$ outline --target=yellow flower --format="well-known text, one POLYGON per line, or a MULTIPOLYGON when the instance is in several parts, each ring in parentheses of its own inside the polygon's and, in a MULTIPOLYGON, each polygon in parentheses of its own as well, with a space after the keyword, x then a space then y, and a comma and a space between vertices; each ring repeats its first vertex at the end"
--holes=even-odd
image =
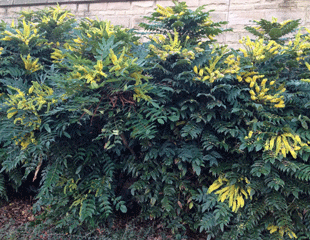
MULTIPOLYGON (((243 208, 245 204, 244 197, 247 199, 250 195, 250 199, 251 197, 250 192, 251 194, 251 188, 248 186, 244 189, 240 187, 235 184, 231 184, 229 180, 221 176, 209 187, 208 191, 209 195, 213 191, 218 190, 214 193, 218 195, 218 201, 223 202, 226 200, 228 200, 229 207, 231 207, 233 212, 237 212, 239 208, 243 208)), ((245 179, 247 185, 251 182, 246 178, 245 179)), ((244 181, 243 177, 238 180, 238 182, 244 181)))
POLYGON ((26 59, 21 56, 22 59, 24 63, 25 67, 25 69, 31 72, 31 73, 37 71, 41 69, 42 67, 39 63, 38 65, 39 58, 38 58, 33 61, 32 62, 31 57, 29 53, 26 59))

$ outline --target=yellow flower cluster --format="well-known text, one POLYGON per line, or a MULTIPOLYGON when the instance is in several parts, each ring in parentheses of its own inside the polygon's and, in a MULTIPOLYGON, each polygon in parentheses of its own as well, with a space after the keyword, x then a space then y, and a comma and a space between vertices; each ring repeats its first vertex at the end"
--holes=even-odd
MULTIPOLYGON (((297 55, 296 60, 299 61, 304 60, 308 55, 308 53, 310 49, 310 36, 308 35, 303 36, 302 32, 300 30, 296 35, 294 41, 292 42, 291 40, 288 44, 288 47, 286 47, 284 48, 288 50, 290 49, 297 53, 297 55)), ((310 30, 306 28, 307 33, 310 34, 310 30)))
MULTIPOLYGON (((268 79, 264 77, 263 79, 264 75, 260 75, 246 76, 245 74, 244 81, 248 83, 251 89, 249 92, 251 95, 251 99, 255 101, 256 100, 257 100, 264 103, 265 104, 269 102, 270 103, 276 108, 284 108, 285 106, 282 94, 286 89, 282 86, 276 89, 275 90, 273 86, 275 82, 276 81, 270 81, 268 85, 270 86, 266 88, 266 86, 268 79), (273 90, 277 91, 277 93, 273 95, 269 94, 268 95, 269 90, 273 90), (259 79, 260 83, 258 81, 259 79)), ((241 78, 242 81, 242 77, 239 76, 239 80, 241 78)))
POLYGON ((86 31, 86 35, 90 38, 96 35, 102 38, 103 37, 106 35, 108 36, 106 37, 110 37, 115 34, 114 24, 113 26, 109 21, 101 22, 99 28, 98 27, 94 27, 92 23, 93 23, 93 21, 89 19, 90 25, 89 29, 86 31))
POLYGON ((54 52, 51 53, 51 57, 53 60, 54 58, 53 63, 60 63, 65 59, 65 55, 61 50, 54 48, 54 52))
POLYGON ((28 26, 24 19, 23 22, 23 29, 22 31, 16 28, 16 30, 15 28, 16 34, 13 33, 7 30, 2 33, 6 36, 0 40, 8 41, 11 41, 12 39, 16 39, 22 42, 27 45, 28 45, 31 40, 38 37, 37 32, 37 30, 34 25, 30 23, 29 22, 28 26), (31 33, 32 31, 32 35, 31 33))
POLYGON ((229 74, 227 73, 233 74, 238 73, 240 70, 240 56, 234 57, 236 56, 232 54, 230 55, 225 59, 224 63, 228 65, 228 67, 225 71, 224 73, 227 74, 225 73, 229 74))
MULTIPOLYGON (((208 193, 215 192, 213 191, 218 190, 214 193, 220 196, 218 196, 218 201, 223 202, 227 199, 229 200, 229 207, 232 207, 232 212, 237 212, 239 208, 241 208, 245 205, 244 196, 247 200, 250 196, 251 199, 251 188, 248 186, 246 186, 246 190, 235 184, 230 184, 230 181, 222 176, 221 176, 208 188, 208 193), (223 186, 225 185, 226 186, 220 189, 219 188, 223 186)), ((250 183, 248 179, 245 177, 246 178, 240 178, 237 182, 245 181, 247 185, 248 184, 250 183)))
POLYGON ((43 17, 42 21, 43 23, 47 23, 52 20, 58 25, 61 25, 65 20, 70 18, 75 15, 70 13, 66 10, 63 10, 58 4, 57 7, 53 8, 50 9, 49 12, 51 14, 51 18, 46 16, 43 17))
POLYGON ((264 39, 260 39, 253 41, 252 42, 248 36, 245 38, 244 36, 242 40, 239 40, 239 44, 240 43, 244 45, 246 49, 241 49, 243 48, 238 49, 244 54, 244 57, 251 57, 253 61, 265 61, 278 54, 281 49, 283 49, 283 47, 279 44, 272 40, 266 45, 264 42, 264 39))
MULTIPOLYGON (((7 119, 14 117, 14 124, 22 125, 28 127, 32 127, 34 131, 40 127, 41 123, 41 119, 38 111, 40 111, 44 105, 47 105, 47 111, 49 111, 51 104, 52 104, 58 101, 52 98, 53 90, 49 87, 45 85, 41 85, 37 82, 32 82, 33 85, 29 88, 27 95, 19 89, 14 87, 8 87, 18 92, 14 95, 8 95, 9 99, 4 103, 8 106, 11 106, 11 108, 7 110, 7 119), (30 112, 33 116, 30 116, 31 120, 25 123, 24 121, 29 114, 30 112), (18 115, 19 110, 24 110, 22 115, 18 115)), ((15 143, 21 145, 24 150, 30 143, 35 143, 33 132, 32 132, 23 136, 16 137, 15 143)))
POLYGON ((278 231, 281 236, 283 237, 285 233, 292 239, 293 238, 297 238, 297 236, 292 230, 287 227, 281 226, 283 227, 280 227, 273 225, 270 224, 267 228, 267 230, 269 230, 271 234, 278 231))
POLYGON ((15 144, 18 145, 20 145, 22 148, 22 150, 26 149, 29 144, 31 143, 36 144, 36 140, 34 136, 34 132, 31 132, 29 133, 24 136, 20 136, 19 138, 16 136, 15 144))
POLYGON ((282 153, 283 157, 286 157, 289 152, 295 160, 297 157, 297 155, 296 151, 300 150, 302 146, 308 146, 308 144, 302 142, 300 136, 296 134, 294 135, 291 133, 285 133, 277 136, 274 136, 267 140, 265 144, 265 150, 269 150, 271 151, 275 149, 275 156, 276 156, 280 153, 282 153))
POLYGON ((163 20, 172 16, 174 16, 178 19, 180 19, 181 16, 185 14, 185 12, 183 11, 179 12, 175 12, 171 7, 167 7, 165 8, 158 4, 156 5, 158 7, 154 10, 161 15, 158 18, 159 20, 163 20))
MULTIPOLYGON (((47 104, 47 111, 49 111, 51 104, 57 102, 57 100, 55 99, 50 99, 49 97, 53 94, 53 90, 49 87, 43 84, 41 85, 37 82, 32 82, 33 85, 29 88, 27 96, 27 98, 24 92, 17 88, 9 86, 8 87, 18 92, 17 94, 13 95, 8 95, 9 99, 5 102, 6 105, 11 106, 13 107, 8 110, 7 118, 11 118, 12 117, 19 112, 17 111, 19 110, 30 110, 34 115, 39 117, 38 112, 36 111, 40 111, 45 104, 47 104)), ((29 126, 33 125, 33 123, 28 123, 28 127, 29 126)), ((39 120, 38 125, 42 122, 39 120)))
MULTIPOLYGON (((157 8, 155 9, 157 13, 158 13, 163 16, 160 17, 158 18, 162 20, 168 17, 170 17, 175 14, 172 8, 171 7, 167 7, 165 8, 158 4, 157 3, 157 8)), ((183 12, 182 16, 184 14, 183 12)))
MULTIPOLYGON (((119 73, 117 73, 119 70, 127 68, 129 65, 128 58, 125 57, 125 54, 127 50, 124 46, 122 53, 118 59, 117 57, 112 49, 110 49, 109 57, 111 60, 114 66, 108 71, 111 72, 116 72, 116 75, 118 76, 119 73)), ((127 73, 129 72, 125 70, 125 73, 127 73)), ((136 61, 137 59, 133 60, 136 61)))
POLYGON ((87 84, 91 84, 89 85, 93 88, 98 88, 98 84, 96 84, 102 80, 102 77, 107 77, 107 74, 102 71, 103 69, 103 64, 102 60, 97 60, 97 63, 91 68, 86 66, 80 65, 76 65, 74 66, 75 70, 71 73, 71 78, 73 79, 77 79, 82 80, 80 79, 85 79, 87 84))
MULTIPOLYGON (((237 57, 237 59, 234 59, 234 55, 231 55, 224 60, 224 63, 228 65, 228 67, 224 69, 220 66, 216 66, 227 52, 228 52, 227 47, 224 47, 220 49, 220 53, 212 57, 209 61, 209 65, 204 65, 206 66, 200 67, 194 66, 193 71, 198 75, 194 80, 204 81, 208 80, 211 83, 220 78, 223 78, 225 74, 229 74, 229 73, 233 74, 238 72, 240 69, 240 57, 237 57)), ((214 53, 217 48, 214 48, 211 54, 215 54, 214 53)))
MULTIPOLYGON (((156 45, 150 44, 149 47, 152 52, 159 56, 162 60, 166 60, 166 59, 169 55, 178 54, 176 53, 181 54, 181 50, 182 48, 181 44, 179 40, 179 35, 177 31, 175 29, 174 32, 174 37, 170 36, 172 35, 168 33, 169 41, 162 35, 160 34, 153 36, 149 36, 149 38, 159 45, 161 46, 159 47, 154 46, 156 45), (169 43, 167 45, 166 42, 168 42, 169 43)), ((184 52, 184 54, 188 55, 188 52, 184 52)))
POLYGON ((21 57, 24 63, 25 67, 25 69, 31 72, 32 73, 37 71, 41 69, 42 67, 39 63, 38 65, 39 58, 38 58, 33 61, 32 60, 30 54, 28 54, 27 58, 23 58, 21 54, 21 57))

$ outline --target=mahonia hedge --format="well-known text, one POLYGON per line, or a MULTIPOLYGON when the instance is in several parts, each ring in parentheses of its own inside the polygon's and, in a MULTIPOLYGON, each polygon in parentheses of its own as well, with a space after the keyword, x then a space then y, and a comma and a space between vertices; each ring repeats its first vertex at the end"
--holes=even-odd
POLYGON ((243 47, 237 50, 216 43, 216 37, 228 29, 222 28, 227 22, 213 22, 203 6, 194 11, 187 8, 186 3, 175 3, 173 7, 157 7, 141 26, 148 40, 140 42, 140 36, 131 30, 112 25, 108 22, 85 18, 79 21, 69 12, 58 7, 32 12, 21 12, 18 21, 9 25, 0 23, 0 115, 2 123, 0 129, 0 194, 3 200, 9 200, 8 191, 13 188, 18 192, 25 187, 32 191, 36 190, 36 201, 32 209, 40 214, 35 223, 55 226, 60 231, 74 233, 92 229, 110 222, 120 212, 134 211, 141 219, 162 221, 177 239, 184 238, 189 230, 204 233, 208 239, 310 239, 310 163, 310 118, 308 110, 310 103, 310 29, 298 29, 299 20, 291 20, 280 23, 276 19, 256 21, 254 26, 245 28, 256 37, 239 40, 243 47), (40 181, 38 189, 33 189, 31 182, 40 181))

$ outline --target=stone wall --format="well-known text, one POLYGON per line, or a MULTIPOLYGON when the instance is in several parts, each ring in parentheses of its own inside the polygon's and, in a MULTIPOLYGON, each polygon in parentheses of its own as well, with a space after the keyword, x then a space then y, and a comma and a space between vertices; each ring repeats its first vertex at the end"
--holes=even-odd
MULTIPOLYGON (((301 19, 302 26, 310 27, 310 0, 184 0, 190 8, 195 9, 199 6, 206 5, 206 10, 216 10, 211 14, 214 21, 219 21, 224 20, 230 23, 225 27, 230 27, 234 29, 234 33, 227 33, 220 37, 220 41, 228 44, 233 47, 238 45, 238 41, 241 37, 246 35, 243 26, 251 24, 251 20, 258 20, 262 18, 270 20, 273 17, 277 17, 280 22, 289 19, 301 19)), ((9 22, 16 17, 16 12, 23 10, 40 9, 58 4, 74 13, 78 18, 85 17, 104 19, 110 20, 114 25, 122 25, 129 28, 136 27, 144 19, 141 17, 147 15, 153 11, 157 4, 164 6, 174 5, 171 1, 159 0, 124 1, 116 0, 102 0, 104 1, 88 0, 73 1, 63 0, 56 1, 50 0, 0 0, 0 19, 9 22)))

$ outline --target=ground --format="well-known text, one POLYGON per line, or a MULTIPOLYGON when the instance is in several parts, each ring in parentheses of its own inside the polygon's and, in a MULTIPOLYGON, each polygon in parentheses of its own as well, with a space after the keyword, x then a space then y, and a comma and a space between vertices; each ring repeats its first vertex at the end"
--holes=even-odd
MULTIPOLYGON (((139 239, 150 240, 170 240, 174 239, 170 233, 164 229, 160 223, 152 222, 138 222, 128 216, 118 216, 111 229, 96 229, 95 233, 97 237, 87 237, 87 233, 83 236, 75 236, 63 234, 57 234, 50 231, 51 230, 38 232, 36 228, 31 226, 31 223, 35 220, 35 216, 32 213, 32 208, 33 200, 29 198, 16 198, 7 203, 2 203, 0 206, 0 239, 41 239, 43 240, 60 239, 64 240, 69 239, 84 239, 91 240, 89 239, 122 240, 135 240, 139 239)), ((200 240, 207 239, 204 237, 195 235, 190 239, 200 240)))

